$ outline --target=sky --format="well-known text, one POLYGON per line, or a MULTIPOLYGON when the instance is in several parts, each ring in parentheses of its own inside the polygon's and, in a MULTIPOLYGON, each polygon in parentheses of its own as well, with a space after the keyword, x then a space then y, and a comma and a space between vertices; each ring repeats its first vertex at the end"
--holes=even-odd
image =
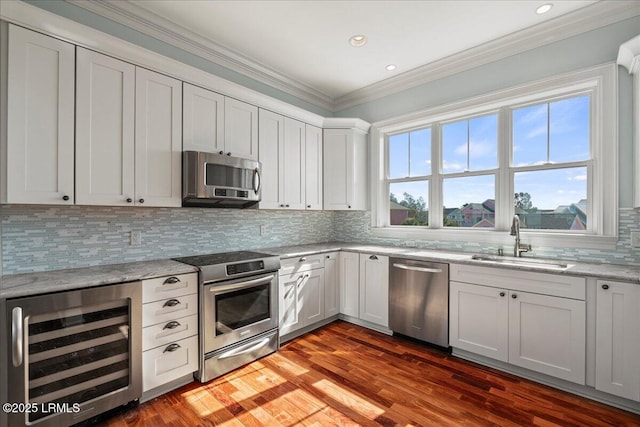
MULTIPOLYGON (((512 113, 513 129, 513 167, 587 160, 589 156, 589 118, 590 104, 588 94, 515 109, 512 113)), ((447 178, 446 174, 468 170, 481 171, 497 167, 497 140, 498 118, 496 113, 466 120, 442 124, 442 145, 443 201, 445 207, 459 207, 466 203, 495 199, 495 175, 455 178, 447 178)), ((516 172, 514 178, 515 192, 526 192, 530 194, 533 205, 540 209, 554 209, 558 206, 571 204, 587 197, 586 167, 579 167, 533 172, 516 172)), ((415 177, 429 175, 431 171, 431 129, 424 129, 390 137, 389 178, 415 177)), ((428 200, 428 181, 406 183, 393 183, 390 189, 401 202, 404 191, 428 200)))

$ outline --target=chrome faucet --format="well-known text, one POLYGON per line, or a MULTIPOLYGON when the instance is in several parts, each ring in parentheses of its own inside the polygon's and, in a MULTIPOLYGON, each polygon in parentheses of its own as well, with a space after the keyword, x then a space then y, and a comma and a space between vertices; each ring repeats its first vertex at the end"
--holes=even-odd
POLYGON ((514 253, 514 257, 521 257, 522 252, 528 252, 532 250, 531 244, 521 244, 520 235, 520 220, 518 215, 516 214, 513 218, 510 235, 515 237, 514 253))

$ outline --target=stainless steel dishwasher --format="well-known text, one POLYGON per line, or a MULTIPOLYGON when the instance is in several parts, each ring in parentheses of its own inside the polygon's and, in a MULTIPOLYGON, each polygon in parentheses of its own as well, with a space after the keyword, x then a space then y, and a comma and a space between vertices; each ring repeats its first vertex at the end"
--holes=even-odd
POLYGON ((389 258, 389 327, 395 332, 443 347, 448 347, 448 323, 449 273, 448 264, 421 261, 397 258, 389 258))

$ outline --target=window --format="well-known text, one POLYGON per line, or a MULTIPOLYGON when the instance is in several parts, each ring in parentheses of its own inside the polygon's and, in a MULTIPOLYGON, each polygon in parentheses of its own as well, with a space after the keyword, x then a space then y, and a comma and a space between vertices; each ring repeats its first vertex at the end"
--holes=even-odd
POLYGON ((372 209, 373 232, 379 235, 415 239, 419 236, 447 240, 506 242, 514 213, 519 216, 522 230, 530 240, 539 244, 581 247, 612 247, 617 239, 617 139, 616 128, 617 88, 615 67, 607 65, 534 83, 423 112, 373 125, 374 157, 380 161, 380 167, 373 167, 374 187, 372 209))

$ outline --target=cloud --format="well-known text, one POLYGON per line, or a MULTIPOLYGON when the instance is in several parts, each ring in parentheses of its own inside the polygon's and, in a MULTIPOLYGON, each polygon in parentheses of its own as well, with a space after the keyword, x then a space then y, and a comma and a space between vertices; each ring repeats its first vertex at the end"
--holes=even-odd
POLYGON ((585 174, 579 174, 581 175, 577 175, 572 177, 567 178, 571 181, 586 181, 587 179, 587 175, 585 174))

